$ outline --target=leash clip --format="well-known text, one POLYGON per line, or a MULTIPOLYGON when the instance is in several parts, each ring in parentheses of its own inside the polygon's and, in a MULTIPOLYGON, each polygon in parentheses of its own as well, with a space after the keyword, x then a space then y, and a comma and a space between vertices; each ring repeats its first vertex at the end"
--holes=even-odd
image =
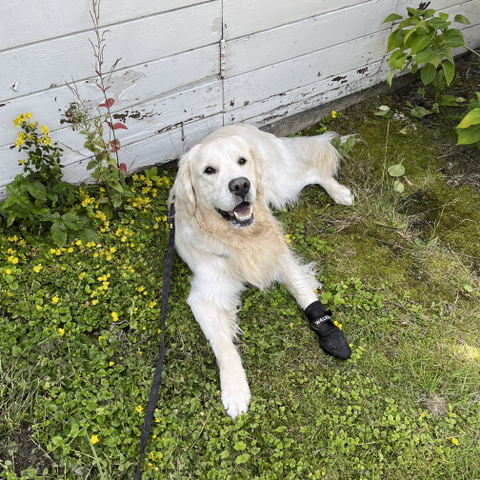
POLYGON ((169 206, 167 216, 167 223, 169 224, 170 228, 170 230, 174 228, 175 205, 175 195, 174 197, 173 195, 171 204, 169 206))

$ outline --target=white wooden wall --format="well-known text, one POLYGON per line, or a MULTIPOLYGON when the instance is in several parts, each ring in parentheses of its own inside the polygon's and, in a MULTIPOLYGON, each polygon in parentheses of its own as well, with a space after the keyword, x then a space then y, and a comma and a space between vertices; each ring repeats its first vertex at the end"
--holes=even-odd
MULTIPOLYGON (((407 6, 418 8, 418 0, 156 0, 101 0, 101 25, 110 31, 106 34, 106 65, 110 66, 117 58, 121 58, 110 92, 115 98, 114 113, 129 129, 118 133, 121 141, 120 159, 132 170, 175 159, 213 130, 223 125, 240 122, 263 126, 385 81, 389 69, 385 60, 386 43, 393 25, 382 25, 382 21, 392 12, 405 15, 407 6), (225 42, 225 76, 221 78, 220 45, 222 38, 225 42)), ((65 114, 74 98, 65 83, 74 79, 82 97, 94 105, 102 102, 101 93, 94 85, 94 60, 89 38, 94 39, 90 16, 91 0, 0 0, 0 196, 5 196, 5 187, 21 169, 17 161, 22 157, 13 145, 19 130, 13 127, 12 120, 20 113, 31 112, 37 121, 48 126, 54 139, 65 149, 63 161, 66 180, 79 182, 88 178, 86 170, 89 154, 83 147, 84 137, 71 130, 65 114)), ((469 47, 480 46, 480 0, 433 0, 430 7, 454 15, 461 12, 473 23, 470 27, 461 26, 469 47)))

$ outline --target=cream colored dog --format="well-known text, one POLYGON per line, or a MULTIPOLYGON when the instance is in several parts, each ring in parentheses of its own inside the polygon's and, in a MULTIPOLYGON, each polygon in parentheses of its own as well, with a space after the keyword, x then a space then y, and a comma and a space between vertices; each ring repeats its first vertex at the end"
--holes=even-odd
POLYGON ((328 133, 316 137, 280 138, 251 126, 238 124, 221 128, 196 145, 180 159, 178 174, 171 193, 176 197, 176 232, 175 247, 194 273, 188 302, 215 354, 220 371, 222 402, 228 414, 233 418, 248 409, 250 390, 240 357, 233 343, 239 330, 236 320, 236 312, 240 307, 240 296, 249 284, 264 289, 274 282, 283 283, 294 296, 303 310, 317 300, 315 290, 320 288, 313 265, 302 264, 288 247, 280 224, 271 214, 269 206, 280 210, 288 203, 293 203, 306 185, 319 183, 338 204, 352 205, 352 196, 350 190, 335 180, 340 157, 330 142, 336 134, 328 133))

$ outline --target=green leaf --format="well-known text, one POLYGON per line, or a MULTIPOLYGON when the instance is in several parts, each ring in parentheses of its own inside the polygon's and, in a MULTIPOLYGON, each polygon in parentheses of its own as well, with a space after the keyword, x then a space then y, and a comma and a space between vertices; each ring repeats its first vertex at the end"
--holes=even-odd
POLYGON ((65 244, 67 240, 67 235, 65 231, 65 226, 62 221, 57 221, 52 224, 51 229, 51 234, 52 238, 57 246, 62 248, 65 244))
POLYGON ((396 69, 401 70, 406 59, 408 55, 401 50, 395 50, 390 57, 387 62, 390 67, 396 69))
POLYGON ((444 21, 448 20, 449 16, 449 14, 440 12, 439 11, 438 16, 439 18, 444 21))
POLYGON ((450 85, 455 75, 455 68, 454 64, 449 62, 444 62, 446 63, 442 63, 442 68, 444 72, 446 81, 448 86, 450 85))
POLYGON ((408 32, 404 40, 404 44, 407 44, 407 41, 412 34, 417 33, 417 29, 420 28, 425 27, 425 21, 423 20, 419 21, 416 26, 408 32))
POLYGON ((40 181, 36 180, 34 181, 27 181, 25 184, 27 191, 35 198, 43 201, 46 200, 46 187, 40 181))
POLYGON ((397 179, 394 183, 393 187, 394 191, 398 193, 402 193, 404 190, 404 184, 398 180, 397 179))
POLYGON ((454 22, 461 23, 461 24, 470 25, 471 23, 467 18, 460 14, 457 14, 454 18, 454 22))
POLYGON ((90 160, 86 168, 88 170, 89 170, 93 169, 96 165, 96 163, 97 163, 95 159, 91 159, 93 160, 90 160))
POLYGON ((469 286, 471 285, 466 284, 464 285, 463 286, 464 290, 469 293, 472 293, 473 291, 473 287, 469 286))
POLYGON ((444 38, 444 44, 448 47, 452 48, 456 48, 461 47, 465 45, 465 41, 462 34, 457 30, 453 29, 446 32, 444 38))
POLYGON ((403 16, 393 13, 394 14, 390 14, 382 23, 382 24, 390 22, 397 20, 402 20, 403 18, 403 16))
POLYGON ((121 193, 125 192, 124 191, 121 185, 121 184, 114 182, 116 183, 111 183, 110 186, 114 188, 117 191, 121 193))
POLYGON ((427 47, 417 53, 415 59, 416 63, 420 64, 424 63, 428 63, 436 58, 436 54, 435 53, 430 47, 427 47))
POLYGON ((340 149, 341 145, 341 141, 340 137, 334 137, 331 141, 331 145, 335 147, 338 151, 340 149))
POLYGON ((387 80, 388 85, 391 86, 392 86, 392 81, 396 71, 396 69, 392 68, 389 73, 386 82, 387 80))
POLYGON ((421 19, 417 16, 412 16, 414 17, 408 17, 403 20, 399 25, 397 28, 400 29, 411 26, 415 26, 420 20, 421 19))
POLYGON ((476 125, 480 124, 480 108, 476 108, 467 113, 460 123, 456 128, 465 129, 471 126, 472 125, 476 125))
POLYGON ((393 113, 388 106, 383 105, 379 107, 380 112, 376 112, 375 115, 385 117, 383 118, 387 118, 387 119, 392 117, 393 113))
POLYGON ((448 27, 451 23, 452 22, 447 22, 438 17, 434 17, 429 20, 427 20, 426 25, 431 28, 435 30, 444 29, 448 27))
POLYGON ((238 451, 240 451, 245 450, 245 449, 247 446, 243 441, 239 441, 234 445, 234 449, 238 451))
POLYGON ((438 102, 440 106, 456 106, 456 104, 455 97, 452 95, 441 95, 438 102))
POLYGON ((68 229, 78 230, 80 227, 80 221, 79 217, 75 214, 70 212, 64 214, 61 218, 63 222, 68 229))
POLYGON ((407 32, 401 29, 397 29, 389 36, 387 49, 387 53, 393 50, 402 46, 407 32))
POLYGON ((430 111, 420 106, 418 106, 411 109, 411 113, 417 118, 422 118, 427 115, 432 113, 432 111, 430 111))
POLYGON ((93 229, 86 227, 84 227, 84 228, 77 232, 78 237, 82 242, 84 245, 88 243, 94 241, 92 242, 98 243, 99 239, 98 235, 93 229))
POLYGON ((405 168, 403 165, 399 164, 391 166, 388 169, 388 173, 393 177, 399 177, 405 174, 405 168))
POLYGON ((432 41, 429 35, 421 33, 414 38, 412 42, 411 48, 411 52, 412 54, 416 54, 420 51, 424 49, 425 47, 429 46, 432 41))
POLYGON ((480 141, 480 125, 473 125, 467 128, 457 130, 458 134, 458 138, 457 145, 468 145, 473 144, 480 141))
POLYGON ((423 67, 421 71, 421 79, 424 85, 427 85, 431 83, 434 79, 437 73, 437 69, 431 64, 429 63, 423 67))
POLYGON ((245 454, 243 454, 238 457, 237 458, 235 462, 237 464, 241 464, 245 463, 249 460, 250 456, 251 455, 245 454))

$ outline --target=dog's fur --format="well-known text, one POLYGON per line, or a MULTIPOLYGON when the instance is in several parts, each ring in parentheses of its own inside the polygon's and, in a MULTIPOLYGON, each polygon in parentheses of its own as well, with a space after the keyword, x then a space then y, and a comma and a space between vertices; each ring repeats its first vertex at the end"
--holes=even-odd
POLYGON ((233 342, 239 330, 236 321, 236 312, 239 308, 241 294, 249 284, 265 290, 273 281, 283 283, 294 296, 302 310, 318 299, 313 291, 320 288, 313 265, 306 265, 297 259, 288 247, 280 223, 270 214, 269 205, 280 210, 288 203, 293 203, 306 185, 319 183, 337 203, 352 205, 352 197, 349 189, 334 180, 340 159, 337 152, 330 142, 336 134, 328 133, 316 137, 280 138, 251 126, 238 124, 221 128, 203 140, 180 159, 179 171, 171 192, 176 198, 176 249, 194 273, 188 302, 216 356, 220 371, 222 402, 228 414, 233 418, 248 409, 250 391, 241 360, 233 342), (250 186, 247 193, 241 197, 232 192, 231 184, 238 179, 250 186), (240 215, 233 213, 236 207, 240 215))

